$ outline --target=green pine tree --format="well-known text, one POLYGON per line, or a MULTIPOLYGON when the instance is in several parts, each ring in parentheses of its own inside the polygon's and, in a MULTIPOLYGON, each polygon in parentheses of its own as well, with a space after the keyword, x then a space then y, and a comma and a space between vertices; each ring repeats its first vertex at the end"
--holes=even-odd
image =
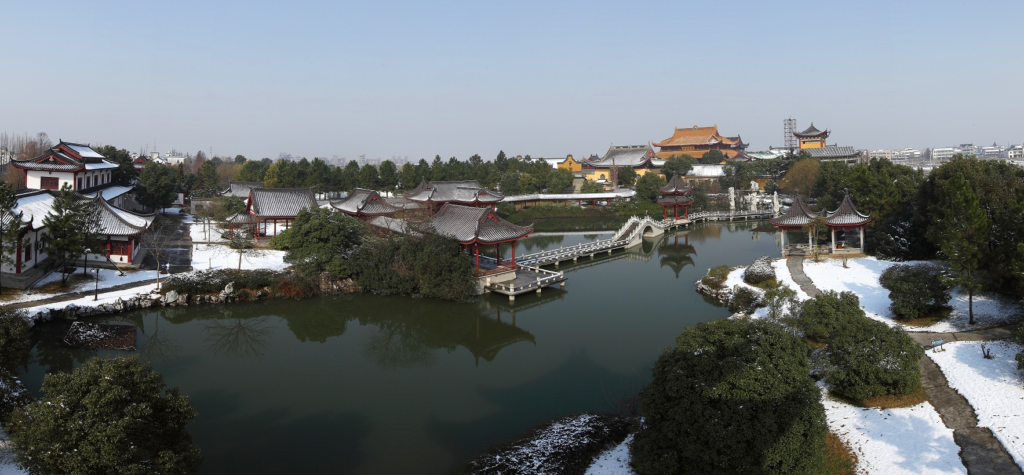
POLYGON ((66 284, 71 274, 68 268, 77 259, 83 256, 90 247, 96 243, 100 227, 98 209, 93 202, 85 199, 76 199, 76 195, 66 183, 55 198, 50 213, 44 218, 43 223, 48 233, 45 238, 48 246, 47 252, 56 262, 62 273, 62 284, 66 284))
POLYGON ((19 242, 22 226, 23 213, 16 212, 17 200, 16 193, 13 187, 7 183, 0 183, 0 265, 7 264, 19 269, 23 265, 18 262, 16 254, 19 250, 19 242))
POLYGON ((982 288, 979 276, 979 265, 989 237, 990 227, 988 216, 980 206, 978 194, 962 175, 955 175, 943 187, 932 226, 929 230, 929 238, 946 258, 954 273, 953 282, 967 291, 969 296, 969 323, 974 324, 973 307, 973 294, 982 288))

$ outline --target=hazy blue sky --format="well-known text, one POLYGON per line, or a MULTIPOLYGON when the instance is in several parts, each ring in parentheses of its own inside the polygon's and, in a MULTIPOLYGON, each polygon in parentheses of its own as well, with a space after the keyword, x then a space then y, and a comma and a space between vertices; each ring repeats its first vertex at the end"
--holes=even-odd
POLYGON ((635 144, 666 139, 674 127, 717 124, 724 135, 740 134, 756 150, 782 145, 783 119, 793 116, 801 130, 811 123, 834 130, 831 142, 871 149, 1024 141, 1024 2, 874 1, 818 2, 555 2, 551 1, 403 2, 19 2, 2 6, 3 74, 0 78, 0 130, 15 133, 46 131, 54 139, 111 144, 135 151, 144 146, 226 154, 273 158, 283 151, 298 156, 441 157, 495 156, 497 152, 551 156, 602 154, 610 144, 635 144))

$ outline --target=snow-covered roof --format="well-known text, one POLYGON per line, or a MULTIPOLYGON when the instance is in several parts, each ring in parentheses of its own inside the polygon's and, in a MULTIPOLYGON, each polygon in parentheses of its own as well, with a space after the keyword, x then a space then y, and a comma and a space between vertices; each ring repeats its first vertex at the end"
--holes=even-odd
POLYGON ((117 168, 117 165, 106 161, 107 160, 103 160, 95 163, 85 163, 85 170, 96 170, 117 168))
POLYGON ((85 158, 87 157, 92 158, 106 158, 94 150, 90 147, 86 145, 64 142, 63 142, 67 147, 72 149, 82 157, 85 158))
POLYGON ((719 178, 725 176, 724 165, 718 164, 695 164, 692 168, 686 175, 687 177, 710 178, 719 178))
POLYGON ((504 202, 540 201, 538 200, 565 200, 569 201, 576 200, 592 200, 597 199, 599 200, 617 198, 629 198, 636 195, 635 190, 615 190, 617 191, 602 193, 577 193, 555 194, 547 194, 543 193, 506 196, 504 202))
MULTIPOLYGON (((120 196, 133 190, 135 188, 131 186, 123 186, 113 185, 97 191, 100 193, 104 200, 110 201, 120 196)), ((90 193, 84 195, 92 198, 96 196, 96 191, 90 193)))

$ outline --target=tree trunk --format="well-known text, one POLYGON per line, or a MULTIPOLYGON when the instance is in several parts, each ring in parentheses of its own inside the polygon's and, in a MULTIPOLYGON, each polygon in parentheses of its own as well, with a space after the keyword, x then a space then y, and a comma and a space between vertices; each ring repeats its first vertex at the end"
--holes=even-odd
POLYGON ((242 258, 243 254, 241 250, 239 252, 239 259, 238 270, 241 270, 242 258))
POLYGON ((974 324, 973 307, 973 288, 972 288, 968 290, 969 296, 969 324, 974 324))
POLYGON ((161 266, 158 258, 156 258, 156 269, 157 273, 158 289, 162 289, 161 280, 161 266))

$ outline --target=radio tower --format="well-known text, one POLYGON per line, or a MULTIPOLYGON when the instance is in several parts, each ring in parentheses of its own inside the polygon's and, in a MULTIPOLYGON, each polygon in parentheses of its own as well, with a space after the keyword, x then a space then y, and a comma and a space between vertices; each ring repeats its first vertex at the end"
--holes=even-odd
POLYGON ((797 147, 797 142, 794 134, 796 129, 796 120, 792 118, 784 119, 784 146, 788 151, 793 152, 797 147))

